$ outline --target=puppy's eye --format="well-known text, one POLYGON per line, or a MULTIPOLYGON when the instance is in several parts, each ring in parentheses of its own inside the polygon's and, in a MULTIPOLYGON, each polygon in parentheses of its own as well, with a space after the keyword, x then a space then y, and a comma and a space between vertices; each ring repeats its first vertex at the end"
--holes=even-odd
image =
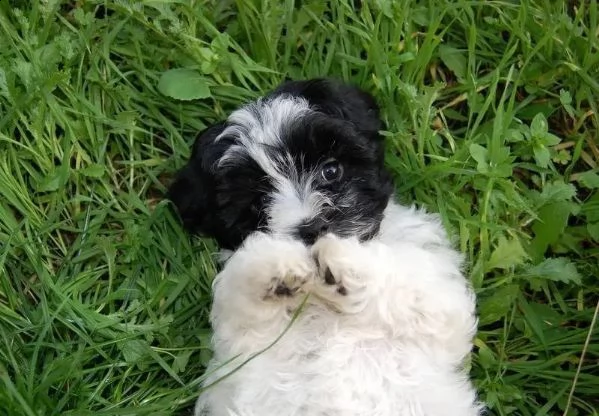
POLYGON ((255 198, 249 208, 252 213, 256 214, 260 214, 266 204, 268 203, 269 199, 267 194, 263 194, 258 197, 255 198))
POLYGON ((343 169, 339 162, 333 159, 328 161, 324 163, 321 169, 321 175, 325 182, 332 182, 336 181, 340 179, 343 173, 343 169))

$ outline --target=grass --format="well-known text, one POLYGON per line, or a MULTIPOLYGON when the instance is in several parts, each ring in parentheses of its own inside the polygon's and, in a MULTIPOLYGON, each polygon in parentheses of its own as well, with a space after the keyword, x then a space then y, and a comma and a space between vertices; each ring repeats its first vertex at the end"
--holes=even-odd
POLYGON ((480 328, 472 361, 472 374, 493 415, 599 415, 599 328, 593 328, 599 294, 599 141, 599 29, 597 1, 365 1, 358 12, 349 1, 294 0, 16 1, 0 1, 0 415, 187 415, 199 389, 205 364, 210 356, 208 314, 215 245, 210 241, 188 239, 161 197, 171 176, 184 162, 195 133, 246 100, 259 96, 287 77, 336 76, 355 82, 377 95, 387 124, 388 165, 396 177, 398 197, 439 211, 468 260, 469 274, 479 297, 480 328))

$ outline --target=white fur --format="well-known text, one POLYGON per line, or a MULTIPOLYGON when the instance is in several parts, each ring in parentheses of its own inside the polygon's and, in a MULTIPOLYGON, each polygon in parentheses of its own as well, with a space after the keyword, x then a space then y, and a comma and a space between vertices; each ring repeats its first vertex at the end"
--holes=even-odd
POLYGON ((246 155, 255 160, 266 174, 276 178, 282 176, 281 167, 286 165, 286 160, 273 160, 268 153, 268 147, 280 145, 285 129, 311 111, 309 104, 305 98, 281 95, 270 99, 261 99, 250 103, 233 112, 227 119, 228 127, 218 136, 216 141, 226 136, 233 136, 236 140, 236 144, 230 147, 219 160, 219 166, 225 165, 229 161, 234 160, 240 155, 246 155))
POLYGON ((461 364, 470 351, 476 328, 474 297, 461 271, 461 257, 449 246, 442 225, 435 216, 390 202, 377 237, 365 243, 328 235, 320 238, 311 249, 288 237, 258 233, 252 234, 229 259, 214 281, 214 301, 211 317, 214 330, 213 345, 215 355, 209 370, 206 386, 197 403, 196 415, 227 416, 472 416, 481 414, 475 392, 461 364), (281 282, 298 291, 294 297, 277 297, 273 291, 281 282), (323 276, 327 266, 337 280, 336 284, 326 285, 323 276), (307 300, 294 323, 289 323, 306 295, 307 300), (250 361, 235 372, 231 371, 252 356, 250 361), (267 349, 287 329, 284 335, 267 349))
POLYGON ((311 188, 311 177, 303 177, 298 175, 295 179, 287 179, 283 181, 277 181, 275 184, 275 190, 272 200, 266 209, 269 219, 269 225, 271 229, 276 230, 282 234, 290 234, 295 227, 302 223, 318 216, 322 209, 330 204, 329 199, 322 193, 311 188))
POLYGON ((220 140, 224 136, 234 137, 236 141, 217 162, 219 167, 237 163, 239 157, 249 157, 257 163, 273 183, 276 191, 267 210, 270 227, 284 233, 289 232, 300 224, 317 216, 329 201, 324 195, 312 189, 313 173, 297 172, 291 155, 286 151, 275 152, 269 151, 274 147, 283 148, 281 138, 293 123, 300 120, 312 111, 307 100, 300 97, 283 95, 268 99, 261 99, 248 104, 232 113, 227 120, 228 126, 216 139, 220 140))

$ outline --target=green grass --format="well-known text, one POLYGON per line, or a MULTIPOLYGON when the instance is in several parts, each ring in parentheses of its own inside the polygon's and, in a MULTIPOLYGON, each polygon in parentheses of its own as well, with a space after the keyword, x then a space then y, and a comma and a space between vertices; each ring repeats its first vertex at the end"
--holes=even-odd
POLYGON ((599 328, 592 329, 599 293, 599 109, 599 8, 596 1, 419 1, 366 0, 358 13, 348 1, 296 0, 100 1, 4 1, 0 1, 0 415, 155 415, 186 414, 195 399, 210 352, 208 322, 214 243, 186 237, 162 196, 173 172, 185 162, 195 133, 241 103, 270 89, 286 78, 332 75, 356 82, 378 96, 387 125, 388 165, 395 175, 399 199, 424 205, 440 214, 468 259, 468 271, 479 297, 480 326, 471 372, 493 415, 597 415, 599 411, 599 328), (186 94, 202 99, 180 100, 186 94))

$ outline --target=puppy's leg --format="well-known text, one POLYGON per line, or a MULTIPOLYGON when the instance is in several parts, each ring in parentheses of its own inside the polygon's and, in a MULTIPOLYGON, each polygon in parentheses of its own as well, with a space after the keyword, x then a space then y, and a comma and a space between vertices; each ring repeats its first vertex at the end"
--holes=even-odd
MULTIPOLYGON (((301 303, 306 293, 305 286, 313 282, 316 274, 316 267, 308 249, 299 241, 274 237, 264 233, 255 233, 246 239, 242 247, 233 254, 215 280, 214 287, 214 298, 211 317, 215 335, 215 342, 229 344, 229 341, 234 340, 235 353, 243 353, 244 348, 254 351, 269 344, 288 324, 295 310, 301 303)), ((226 345, 215 346, 217 349, 226 345)))
POLYGON ((214 354, 203 386, 209 386, 198 399, 195 416, 230 416, 239 411, 239 406, 249 413, 253 407, 238 397, 238 393, 255 382, 254 373, 249 369, 249 374, 243 371, 232 373, 236 366, 259 351, 271 345, 283 332, 289 324, 294 312, 300 305, 306 293, 306 288, 315 280, 316 268, 308 249, 300 242, 276 237, 263 233, 253 233, 227 261, 222 271, 215 277, 211 319, 213 328, 212 347, 214 354))
POLYGON ((357 325, 362 324, 372 328, 380 328, 395 338, 422 346, 445 362, 458 362, 469 352, 476 325, 474 313, 474 299, 460 270, 459 258, 456 253, 444 246, 421 246, 411 243, 387 245, 375 240, 361 243, 356 239, 339 238, 333 235, 327 235, 317 241, 311 251, 318 265, 321 283, 315 286, 315 294, 340 312, 352 315, 352 321, 357 325))

